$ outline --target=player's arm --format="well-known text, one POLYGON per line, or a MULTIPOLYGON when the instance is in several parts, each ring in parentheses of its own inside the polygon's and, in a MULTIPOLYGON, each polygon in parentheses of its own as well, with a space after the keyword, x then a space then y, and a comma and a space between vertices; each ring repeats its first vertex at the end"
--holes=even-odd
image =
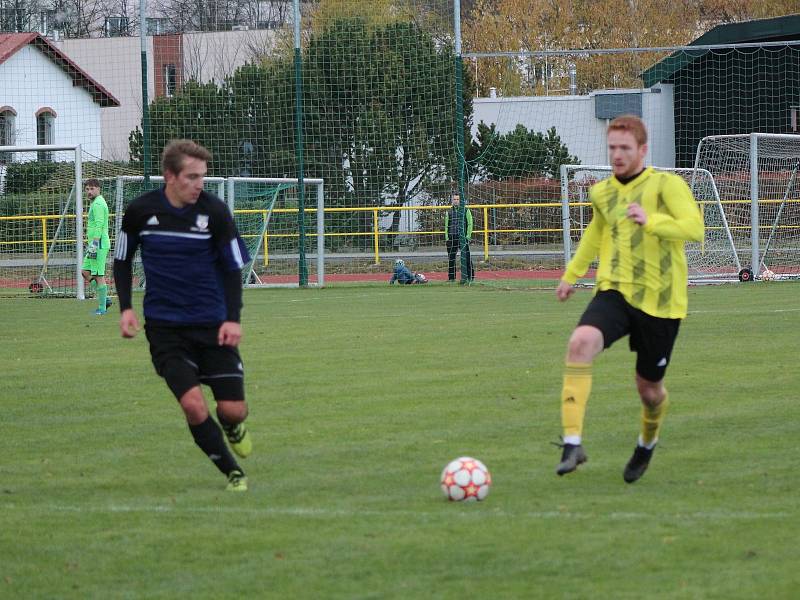
POLYGON ((98 247, 102 247, 102 243, 103 237, 108 237, 109 227, 109 209, 104 199, 99 210, 100 215, 98 217, 98 226, 96 238, 98 242, 98 247))
MULTIPOLYGON (((87 224, 87 236, 90 244, 99 247, 99 244, 103 229, 103 222, 102 218, 104 213, 99 202, 92 202, 88 213, 87 224)), ((107 222, 107 211, 105 211, 105 218, 107 222)))
POLYGON ((221 325, 218 332, 218 341, 219 345, 238 346, 242 336, 240 323, 242 303, 242 282, 241 269, 224 271, 222 279, 227 310, 226 320, 221 325))
POLYGON ((682 178, 676 177, 669 177, 662 190, 662 197, 669 213, 656 213, 648 216, 643 224, 645 232, 667 241, 702 241, 704 234, 704 224, 700 210, 688 186, 682 178))
POLYGON ((212 221, 213 233, 221 259, 222 277, 222 283, 226 305, 226 319, 222 324, 218 332, 218 341, 219 345, 237 346, 241 339, 241 327, 240 323, 242 304, 242 270, 250 258, 248 253, 238 233, 233 219, 224 204, 220 202, 218 207, 219 212, 212 221))
POLYGON ((584 276, 593 261, 598 257, 605 221, 600 212, 595 210, 590 223, 585 230, 582 236, 575 254, 568 264, 561 279, 570 285, 574 285, 580 277, 584 276))
POLYGON ((100 234, 101 230, 98 225, 98 208, 94 201, 90 206, 87 217, 86 235, 87 239, 87 244, 85 253, 88 258, 94 259, 97 255, 97 250, 100 246, 100 234))
POLYGON ((121 314, 119 323, 121 335, 127 338, 133 337, 139 329, 138 320, 132 308, 132 262, 139 242, 138 231, 133 213, 129 210, 124 215, 121 229, 117 237, 114 259, 113 273, 121 314))

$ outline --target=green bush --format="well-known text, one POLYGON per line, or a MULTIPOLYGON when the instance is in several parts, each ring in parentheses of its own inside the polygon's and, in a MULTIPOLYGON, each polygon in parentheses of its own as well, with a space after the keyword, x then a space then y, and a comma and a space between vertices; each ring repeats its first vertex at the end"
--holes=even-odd
POLYGON ((41 188, 59 169, 59 164, 52 162, 31 162, 10 163, 6 166, 6 173, 5 194, 24 194, 29 193, 41 188))

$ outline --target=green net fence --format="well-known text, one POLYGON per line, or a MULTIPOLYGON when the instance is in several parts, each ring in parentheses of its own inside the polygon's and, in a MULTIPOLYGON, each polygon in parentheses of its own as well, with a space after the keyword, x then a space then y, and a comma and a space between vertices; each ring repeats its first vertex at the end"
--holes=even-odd
MULTIPOLYGON (((759 40, 742 45, 722 31, 715 46, 602 49, 598 31, 558 25, 539 19, 537 29, 529 27, 541 7, 512 12, 511 3, 465 2, 457 16, 453 1, 324 0, 301 2, 297 19, 290 3, 275 2, 175 9, 168 1, 153 7, 144 21, 133 13, 61 35, 18 32, 0 34, 6 57, 0 75, 14 82, 0 88, 0 145, 81 144, 90 162, 109 166, 103 194, 114 199, 114 227, 127 202, 150 185, 159 185, 159 152, 171 138, 190 138, 212 150, 208 188, 228 202, 254 256, 247 283, 317 282, 327 269, 326 283, 388 278, 396 257, 437 278, 448 274, 445 218, 453 191, 459 192, 472 213, 472 256, 479 272, 548 272, 562 268, 568 256, 562 202, 576 202, 562 178, 562 165, 606 166, 605 127, 616 115, 641 115, 650 133, 648 163, 667 169, 692 169, 701 139, 724 134, 791 133, 799 128, 800 44, 800 24, 782 20, 787 42, 759 40), (318 185, 269 182, 301 178, 323 181, 324 216, 316 214, 318 185), (118 203, 117 177, 140 177, 126 180, 118 203), (140 24, 146 25, 143 70, 140 24), (558 50, 560 40, 582 50, 558 50), (322 222, 323 244, 317 248, 318 228, 322 222)), ((2 274, 4 289, 26 290, 46 261, 50 270, 56 257, 30 249, 42 248, 41 219, 57 221, 69 196, 56 200, 32 179, 22 194, 14 188, 22 162, 43 165, 70 161, 59 154, 0 152, 0 246, 3 264, 32 263, 2 274)), ((773 236, 794 233, 795 205, 790 191, 776 220, 773 236)), ((779 243, 782 269, 789 272, 800 264, 791 239, 779 243)), ((709 168, 711 179, 744 177, 745 162, 709 168)), ((771 179, 790 179, 794 145, 786 162, 775 168, 771 179)), ((733 254, 747 263, 748 240, 742 235, 733 254)), ((640 38, 618 38, 616 44, 641 45, 640 38)), ((64 293, 76 288, 65 274, 64 293)))

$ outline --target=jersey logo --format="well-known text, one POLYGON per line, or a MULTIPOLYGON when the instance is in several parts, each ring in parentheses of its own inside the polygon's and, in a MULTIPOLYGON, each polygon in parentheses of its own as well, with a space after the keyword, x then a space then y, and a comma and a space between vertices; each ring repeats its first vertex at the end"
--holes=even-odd
POLYGON ((667 361, 666 357, 664 357, 658 362, 656 366, 659 367, 664 367, 667 365, 667 361))
POLYGON ((196 226, 191 228, 194 231, 207 231, 208 227, 209 220, 209 216, 202 214, 198 214, 196 218, 196 226))
POLYGON ((147 220, 146 224, 149 225, 159 225, 159 221, 155 215, 153 215, 147 220))

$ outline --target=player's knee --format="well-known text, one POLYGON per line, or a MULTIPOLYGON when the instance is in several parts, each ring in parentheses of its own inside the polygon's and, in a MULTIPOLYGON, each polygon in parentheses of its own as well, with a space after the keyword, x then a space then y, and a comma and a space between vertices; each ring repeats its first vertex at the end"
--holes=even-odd
POLYGON ((569 340, 568 347, 568 360, 576 362, 589 362, 602 350, 603 344, 602 335, 597 329, 589 327, 578 327, 573 332, 569 340))
POLYGON ((656 407, 665 399, 665 390, 661 382, 654 383, 637 378, 637 387, 642 403, 652 408, 656 407))
POLYGON ((193 387, 182 395, 179 402, 188 422, 192 424, 198 424, 204 422, 208 417, 208 410, 204 399, 199 387, 193 387))
POLYGON ((244 421, 248 414, 248 409, 247 404, 243 401, 217 401, 217 411, 219 416, 228 423, 236 424, 244 421))

